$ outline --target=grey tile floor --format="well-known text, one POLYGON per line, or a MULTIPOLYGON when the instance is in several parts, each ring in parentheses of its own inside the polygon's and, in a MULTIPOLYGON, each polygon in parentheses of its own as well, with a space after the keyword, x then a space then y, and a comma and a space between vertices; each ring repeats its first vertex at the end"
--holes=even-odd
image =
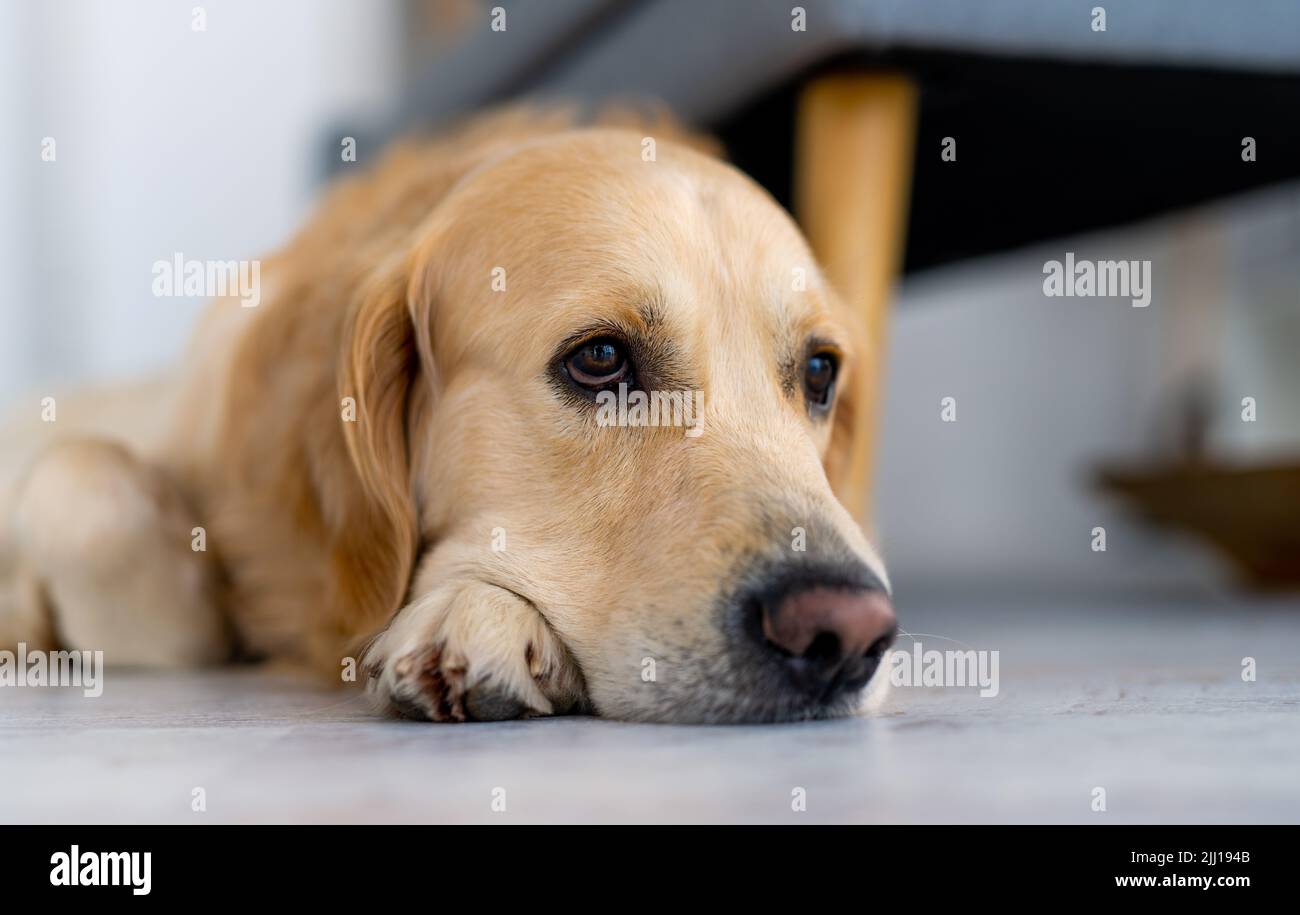
POLYGON ((1077 601, 1019 601, 1012 603, 935 602, 904 608, 904 624, 928 647, 945 647, 936 636, 1000 653, 1000 692, 994 699, 960 688, 897 688, 877 717, 782 726, 678 727, 573 719, 444 726, 375 719, 361 697, 318 689, 286 674, 263 670, 162 674, 110 671, 102 697, 85 700, 78 691, 0 688, 0 822, 534 822, 538 821, 1153 822, 1300 822, 1300 607, 1294 603, 1077 601), (1255 657, 1259 679, 1244 683, 1240 671, 1243 657, 1255 657), (1091 810, 1097 787, 1106 789, 1106 811, 1091 810), (191 809, 195 788, 204 789, 206 812, 191 809), (806 811, 792 811, 792 792, 806 792, 806 811))

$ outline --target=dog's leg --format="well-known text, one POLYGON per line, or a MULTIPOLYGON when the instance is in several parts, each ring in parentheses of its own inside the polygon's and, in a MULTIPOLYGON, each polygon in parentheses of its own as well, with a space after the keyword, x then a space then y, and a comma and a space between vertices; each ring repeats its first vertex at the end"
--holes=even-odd
POLYGON ((390 712, 408 717, 438 721, 494 720, 568 712, 583 701, 584 689, 581 673, 564 645, 558 640, 535 607, 514 593, 482 581, 443 584, 404 607, 368 649, 363 664, 370 676, 369 688, 390 712))
POLYGON ((13 533, 21 579, 28 582, 28 600, 42 600, 44 614, 29 607, 17 619, 47 618, 59 647, 81 650, 103 650, 107 664, 177 666, 217 662, 230 656, 230 632, 217 607, 214 562, 208 553, 192 549, 193 529, 198 525, 173 483, 158 469, 140 461, 118 443, 87 439, 58 444, 39 458, 19 488, 15 505, 13 533))

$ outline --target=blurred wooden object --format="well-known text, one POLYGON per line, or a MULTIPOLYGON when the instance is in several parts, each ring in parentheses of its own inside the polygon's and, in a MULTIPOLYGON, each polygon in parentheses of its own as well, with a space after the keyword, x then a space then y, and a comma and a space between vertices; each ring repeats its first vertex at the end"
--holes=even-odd
POLYGON ((1262 466, 1240 467, 1190 462, 1146 469, 1104 470, 1099 473, 1099 484, 1139 510, 1147 519, 1198 535, 1227 557, 1241 571, 1247 585, 1263 590, 1300 589, 1300 461, 1262 466))
POLYGON ((888 305, 900 271, 910 193, 912 158, 917 116, 917 89, 911 79, 891 73, 830 75, 812 81, 802 92, 798 110, 795 168, 795 202, 797 214, 813 250, 835 288, 862 319, 868 343, 856 385, 858 410, 848 476, 837 494, 849 508, 864 519, 870 516, 876 433, 882 405, 888 305))

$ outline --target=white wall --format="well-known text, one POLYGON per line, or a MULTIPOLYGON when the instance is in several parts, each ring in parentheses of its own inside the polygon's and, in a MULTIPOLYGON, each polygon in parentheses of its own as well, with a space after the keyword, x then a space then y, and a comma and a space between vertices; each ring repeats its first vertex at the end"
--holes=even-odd
POLYGON ((0 201, 0 266, 6 279, 0 291, 0 399, 7 401, 25 387, 148 370, 176 355, 200 302, 151 296, 152 263, 177 251, 198 259, 242 259, 264 255, 300 223, 313 197, 324 129, 355 115, 371 115, 395 99, 402 20, 399 3, 338 0, 222 0, 215 2, 60 0, 0 0, 0 127, 6 176, 0 201), (48 135, 57 141, 57 162, 40 161, 41 140, 48 135), (192 31, 192 10, 197 5, 207 12, 207 31, 192 31))
POLYGON ((1230 460, 1260 460, 1274 453, 1300 455, 1300 185, 1291 185, 1133 227, 1071 239, 915 275, 904 284, 894 313, 877 503, 879 531, 895 584, 913 590, 1032 588, 1202 590, 1223 580, 1223 566, 1196 545, 1140 525, 1090 484, 1098 464, 1150 460, 1167 451, 1181 386, 1190 371, 1208 371, 1214 382, 1208 445, 1211 454, 1230 460), (1044 263, 1071 251, 1080 259, 1151 259, 1155 294, 1148 308, 1133 308, 1127 299, 1047 298, 1042 288, 1044 263), (940 422, 940 400, 949 395, 958 401, 957 423, 940 422), (1108 529, 1107 553, 1091 551, 1091 529, 1098 524, 1108 529), (1241 422, 1241 396, 1257 399, 1257 422, 1241 422))

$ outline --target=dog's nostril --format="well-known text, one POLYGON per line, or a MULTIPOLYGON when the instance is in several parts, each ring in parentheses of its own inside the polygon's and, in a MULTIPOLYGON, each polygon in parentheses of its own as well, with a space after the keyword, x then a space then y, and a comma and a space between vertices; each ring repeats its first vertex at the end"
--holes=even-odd
POLYGON ((815 663, 838 663, 842 657, 842 651, 839 637, 832 632, 821 632, 816 635, 801 656, 806 660, 815 663))
POLYGON ((884 657, 895 640, 895 633, 892 632, 887 635, 880 638, 870 647, 863 657, 872 664, 872 670, 884 657))

